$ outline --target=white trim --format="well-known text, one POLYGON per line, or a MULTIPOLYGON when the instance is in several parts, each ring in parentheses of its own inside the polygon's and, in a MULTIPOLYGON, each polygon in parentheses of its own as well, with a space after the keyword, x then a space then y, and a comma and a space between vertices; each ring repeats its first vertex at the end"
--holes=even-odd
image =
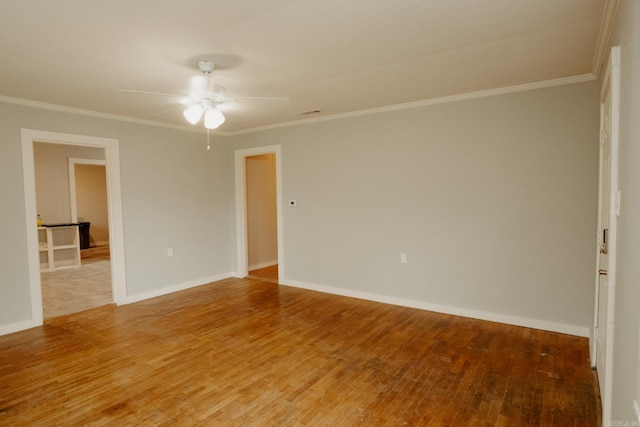
POLYGON ((610 214, 608 256, 609 260, 608 271, 608 288, 609 292, 607 314, 607 320, 606 367, 606 373, 602 404, 603 422, 608 423, 611 417, 612 401, 614 355, 613 353, 615 334, 614 326, 615 316, 615 301, 617 250, 617 209, 615 200, 618 190, 619 142, 620 72, 621 50, 619 46, 614 46, 611 50, 610 60, 611 64, 611 95, 612 99, 611 130, 611 153, 610 214))
MULTIPOLYGON (((594 292, 593 321, 592 334, 589 338, 590 358, 590 362, 592 369, 596 369, 597 345, 598 338, 596 334, 598 333, 599 312, 600 276, 599 272, 600 268, 600 252, 602 220, 601 216, 602 208, 602 203, 603 173, 602 166, 603 146, 599 140, 599 169, 598 192, 598 199, 595 249, 594 292)), ((602 132, 604 120, 604 106, 602 102, 600 104, 600 132, 602 132)))
POLYGON ((257 264, 248 266, 248 270, 250 271, 254 270, 259 269, 270 267, 278 264, 278 261, 276 260, 272 260, 274 261, 270 261, 257 264))
POLYGON ((37 326, 43 324, 42 297, 41 286, 40 265, 38 245, 37 216, 35 180, 35 169, 34 158, 33 139, 25 134, 24 128, 22 131, 22 158, 25 205, 26 233, 27 240, 29 275, 29 284, 31 304, 31 317, 29 320, 15 324, 26 328, 37 326))
POLYGON ((368 109, 335 114, 330 114, 318 117, 290 121, 255 127, 234 131, 225 132, 224 135, 229 136, 299 125, 367 115, 422 107, 440 104, 456 102, 526 91, 579 83, 596 80, 596 77, 592 74, 585 74, 581 75, 524 84, 465 93, 461 94, 392 105, 368 109))
POLYGON ((236 150, 234 154, 235 162, 235 188, 236 210, 236 246, 237 250, 236 259, 236 272, 233 273, 233 277, 247 277, 249 269, 248 264, 247 249, 248 245, 246 231, 247 227, 246 208, 246 172, 245 157, 266 154, 275 154, 276 162, 276 192, 277 224, 278 264, 278 277, 281 278, 285 277, 285 264, 283 239, 282 198, 282 178, 281 145, 272 145, 247 149, 236 150))
POLYGON ((312 284, 289 280, 280 280, 281 285, 306 289, 331 294, 361 299, 400 306, 477 319, 524 327, 555 332, 583 337, 588 337, 590 333, 589 328, 581 326, 513 316, 462 308, 407 299, 328 286, 312 284))
POLYGON ((12 333, 21 331, 32 328, 37 327, 42 325, 42 320, 38 321, 38 320, 33 318, 28 320, 0 326, 0 336, 5 335, 12 333))
MULTIPOLYGON (((142 119, 126 116, 95 111, 72 107, 65 106, 37 101, 11 97, 0 95, 0 102, 53 111, 99 118, 146 125, 193 132, 206 133, 206 128, 198 126, 176 125, 146 119, 142 119)), ((216 134, 216 131, 209 132, 216 134)))
POLYGON ((595 53, 593 58, 592 73, 594 76, 598 77, 604 65, 604 61, 608 50, 609 44, 615 21, 620 0, 605 0, 604 12, 598 37, 595 53))
POLYGON ((206 277, 180 284, 175 285, 138 294, 127 296, 125 300, 125 304, 133 303, 169 294, 204 285, 232 277, 231 273, 217 275, 206 277))
POLYGON ((71 218, 71 222, 78 222, 77 213, 77 205, 76 182, 75 166, 79 164, 86 165, 91 165, 106 166, 106 161, 97 159, 68 158, 69 180, 69 192, 70 198, 71 218))
POLYGON ((30 327, 42 325, 43 321, 41 285, 36 222, 37 223, 35 181, 35 171, 33 147, 34 142, 77 145, 104 148, 107 171, 107 193, 109 200, 109 222, 110 232, 112 285, 114 302, 118 304, 124 303, 126 294, 126 283, 124 249, 124 238, 122 212, 119 153, 119 141, 115 139, 52 132, 28 129, 21 129, 25 207, 25 220, 28 255, 31 308, 31 320, 21 323, 30 327))
MULTIPOLYGON (((519 92, 597 80, 597 74, 593 73, 585 74, 497 88, 477 91, 454 95, 374 108, 342 113, 325 115, 318 117, 295 120, 231 131, 216 130, 211 133, 222 136, 230 136, 304 124, 360 116, 427 106, 519 92)), ((198 126, 189 126, 175 125, 154 121, 113 114, 98 112, 36 101, 28 100, 0 95, 0 102, 56 111, 120 121, 194 132, 205 133, 205 128, 198 126)), ((608 0, 608 2, 617 2, 620 0, 608 0)))

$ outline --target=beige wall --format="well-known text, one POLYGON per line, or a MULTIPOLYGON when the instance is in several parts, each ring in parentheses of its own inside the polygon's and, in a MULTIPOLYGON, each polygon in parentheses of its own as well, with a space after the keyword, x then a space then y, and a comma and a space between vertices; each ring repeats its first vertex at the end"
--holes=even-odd
POLYGON ((592 325, 598 162, 598 84, 590 82, 366 116, 274 129, 231 137, 235 149, 281 144, 282 152, 283 200, 298 199, 298 208, 284 208, 283 221, 285 277, 280 280, 297 286, 328 287, 346 294, 366 294, 429 306, 496 314, 577 327, 586 332, 592 325), (407 253, 408 263, 400 264, 400 253, 407 253))
POLYGON ((0 198, 8 209, 0 209, 0 283, 0 326, 30 318, 30 307, 20 141, 20 128, 118 138, 120 153, 126 274, 129 295, 139 295, 235 271, 233 149, 280 144, 282 149, 283 200, 297 199, 300 206, 283 211, 283 233, 286 268, 284 280, 290 283, 312 284, 438 306, 585 328, 592 325, 597 186, 598 84, 590 82, 378 114, 288 127, 223 138, 215 137, 211 152, 206 151, 202 134, 37 109, 0 103, 0 198), (408 264, 399 264, 399 253, 408 253, 408 264), (174 257, 167 258, 167 247, 174 248, 174 257))
POLYGON ((264 155, 250 156, 246 158, 246 175, 248 256, 249 270, 277 264, 277 222, 275 154, 265 154, 264 155))
MULTIPOLYGON (((132 297, 202 282, 231 272, 233 208, 229 187, 230 166, 226 161, 227 148, 221 137, 212 135, 210 152, 206 150, 206 134, 40 109, 0 102, 0 216, 0 332, 23 324, 32 318, 28 261, 25 201, 23 182, 21 129, 35 129, 64 134, 87 135, 117 139, 119 143, 127 296, 132 297), (167 257, 168 247, 174 248, 174 257, 167 257)), ((51 210, 51 221, 69 219, 67 214, 51 210)), ((88 157, 79 153, 72 157, 88 157)))
POLYGON ((83 222, 90 222, 90 240, 91 246, 109 244, 108 210, 107 197, 106 175, 105 166, 101 165, 75 164, 75 171, 76 195, 76 202, 78 221, 83 222))
POLYGON ((100 148, 95 148, 47 143, 34 143, 34 160, 36 184, 36 200, 37 210, 45 223, 59 223, 71 221, 71 210, 70 203, 68 159, 72 157, 104 160, 104 150, 100 148))

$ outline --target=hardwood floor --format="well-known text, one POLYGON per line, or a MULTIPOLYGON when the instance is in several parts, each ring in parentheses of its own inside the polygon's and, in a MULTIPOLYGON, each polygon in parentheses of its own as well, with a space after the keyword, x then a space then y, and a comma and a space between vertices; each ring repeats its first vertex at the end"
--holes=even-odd
POLYGON ((147 425, 366 426, 426 425, 431 426, 599 426, 599 405, 594 374, 589 367, 587 339, 336 296, 246 279, 228 279, 215 283, 121 307, 107 306, 49 320, 44 326, 0 337, 0 425, 22 426, 83 425, 147 425))
POLYGON ((251 270, 248 277, 249 278, 267 281, 274 283, 278 283, 278 264, 277 264, 259 269, 251 270))
POLYGON ((93 262, 106 261, 110 260, 110 245, 102 245, 100 246, 96 246, 81 250, 81 263, 84 264, 92 263, 93 262))

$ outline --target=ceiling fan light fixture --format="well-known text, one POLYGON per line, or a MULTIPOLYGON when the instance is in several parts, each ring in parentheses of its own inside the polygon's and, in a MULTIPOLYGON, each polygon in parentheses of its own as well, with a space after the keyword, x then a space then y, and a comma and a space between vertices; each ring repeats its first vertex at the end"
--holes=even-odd
POLYGON ((201 118, 204 112, 203 108, 201 106, 197 105, 193 105, 185 110, 183 114, 184 114, 184 116, 191 124, 195 125, 201 118))
POLYGON ((207 109, 205 113, 204 124, 207 129, 214 129, 218 127, 225 122, 225 118, 223 114, 217 107, 212 107, 207 109))

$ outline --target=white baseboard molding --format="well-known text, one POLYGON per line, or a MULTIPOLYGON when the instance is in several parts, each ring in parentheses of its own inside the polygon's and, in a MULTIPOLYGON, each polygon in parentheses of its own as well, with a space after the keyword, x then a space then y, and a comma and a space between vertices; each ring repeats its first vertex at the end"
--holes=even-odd
MULTIPOLYGON (((289 286, 331 294, 418 309, 454 315, 543 330, 583 337, 590 337, 590 329, 587 327, 513 316, 461 308, 393 297, 335 287, 313 284, 285 279, 280 281, 281 285, 289 286)), ((192 281, 125 297, 124 305, 165 295, 214 282, 232 277, 239 278, 237 271, 218 275, 206 277, 192 281)), ((0 326, 0 336, 43 325, 30 318, 24 321, 0 326)))
MULTIPOLYGON (((236 277, 231 273, 226 273, 224 274, 207 277, 192 281, 164 288, 138 294, 127 296, 123 304, 128 304, 176 292, 222 280, 231 277, 236 277)), ((33 319, 22 321, 5 325, 0 325, 0 336, 36 327, 42 326, 42 322, 39 322, 33 319)))
POLYGON ((474 310, 450 306, 406 299, 334 287, 307 283, 289 280, 280 280, 280 284, 288 286, 300 288, 349 297, 406 307, 471 318, 548 331, 583 337, 589 337, 590 333, 590 328, 580 326, 527 318, 474 310))
POLYGON ((249 271, 259 269, 273 266, 278 264, 278 261, 276 260, 272 260, 274 261, 270 261, 253 265, 248 266, 248 269, 249 271))
POLYGON ((0 336, 5 335, 12 333, 21 331, 32 328, 37 327, 42 325, 42 323, 37 321, 33 319, 22 321, 5 325, 0 326, 0 336))
POLYGON ((165 295, 184 290, 203 285, 229 278, 230 277, 235 277, 230 273, 225 273, 223 274, 206 277, 191 281, 163 288, 137 294, 126 296, 124 304, 129 304, 165 295))

